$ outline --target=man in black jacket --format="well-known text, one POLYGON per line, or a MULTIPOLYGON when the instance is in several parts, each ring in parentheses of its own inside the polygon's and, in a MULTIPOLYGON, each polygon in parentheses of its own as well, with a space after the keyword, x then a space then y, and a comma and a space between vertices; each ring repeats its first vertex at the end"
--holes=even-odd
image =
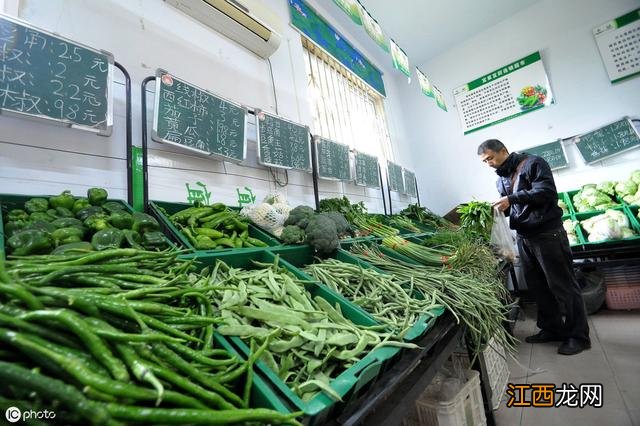
POLYGON ((528 288, 535 294, 537 305, 537 325, 542 331, 525 339, 528 343, 539 343, 555 341, 562 341, 557 353, 568 355, 573 355, 590 348, 589 331, 584 303, 572 266, 572 256, 567 236, 562 224, 562 212, 557 203, 557 193, 552 172, 547 162, 542 157, 518 153, 509 153, 503 143, 491 138, 480 145, 477 152, 481 160, 496 170, 498 175, 497 188, 502 197, 493 206, 510 217, 510 227, 516 231, 520 262, 528 288))

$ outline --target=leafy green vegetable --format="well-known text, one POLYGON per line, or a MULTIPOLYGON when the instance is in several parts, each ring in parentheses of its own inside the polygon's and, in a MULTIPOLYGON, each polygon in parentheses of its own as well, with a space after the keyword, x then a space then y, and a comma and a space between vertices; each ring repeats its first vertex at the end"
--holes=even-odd
POLYGON ((304 242, 306 236, 305 231, 301 228, 295 225, 286 225, 283 230, 280 237, 285 244, 298 244, 304 242))
POLYGON ((311 245, 318 254, 323 255, 328 255, 335 251, 338 247, 339 243, 337 231, 335 224, 331 219, 321 215, 316 215, 311 217, 305 230, 306 234, 306 242, 311 245))
POLYGON ((288 217, 284 223, 284 225, 295 225, 300 228, 304 229, 308 226, 309 219, 315 215, 315 211, 311 207, 303 205, 300 205, 291 210, 288 217))

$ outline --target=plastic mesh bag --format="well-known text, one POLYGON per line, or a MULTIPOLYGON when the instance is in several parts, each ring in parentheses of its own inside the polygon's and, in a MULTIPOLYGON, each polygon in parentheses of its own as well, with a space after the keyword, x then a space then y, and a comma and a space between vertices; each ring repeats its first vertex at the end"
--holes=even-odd
POLYGON ((493 212, 493 223, 491 231, 491 243, 498 256, 510 262, 514 261, 516 257, 516 254, 513 235, 510 229, 505 215, 494 207, 493 212))
POLYGON ((281 194, 268 194, 261 204, 253 206, 246 206, 241 210, 240 214, 250 219, 256 225, 279 237, 282 231, 285 222, 291 209, 287 203, 285 197, 281 194))

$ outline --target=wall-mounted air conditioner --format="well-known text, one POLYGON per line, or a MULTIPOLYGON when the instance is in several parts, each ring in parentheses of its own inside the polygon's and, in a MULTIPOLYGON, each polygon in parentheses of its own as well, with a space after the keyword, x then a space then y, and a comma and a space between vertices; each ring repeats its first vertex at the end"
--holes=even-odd
POLYGON ((259 0, 164 0, 168 3, 200 22, 240 44, 261 57, 267 58, 277 50, 281 39, 280 35, 282 26, 280 18, 259 0))

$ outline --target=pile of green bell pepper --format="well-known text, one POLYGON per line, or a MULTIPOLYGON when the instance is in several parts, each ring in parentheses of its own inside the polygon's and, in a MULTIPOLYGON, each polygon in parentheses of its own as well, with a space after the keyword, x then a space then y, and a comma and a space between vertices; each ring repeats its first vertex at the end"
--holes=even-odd
POLYGON ((159 250, 166 248, 167 241, 160 231, 160 226, 156 219, 144 213, 130 213, 122 202, 108 200, 108 192, 101 188, 92 188, 88 190, 86 198, 78 198, 73 196, 70 191, 64 191, 60 194, 48 198, 35 197, 25 202, 23 207, 3 212, 5 241, 8 254, 23 255, 74 252, 85 252, 91 250, 102 250, 111 248, 130 247, 138 249, 159 250))
POLYGON ((194 206, 173 214, 169 218, 180 230, 197 250, 213 250, 231 248, 256 247, 267 247, 265 243, 249 236, 249 225, 247 220, 221 203, 216 203, 209 206, 194 206))

